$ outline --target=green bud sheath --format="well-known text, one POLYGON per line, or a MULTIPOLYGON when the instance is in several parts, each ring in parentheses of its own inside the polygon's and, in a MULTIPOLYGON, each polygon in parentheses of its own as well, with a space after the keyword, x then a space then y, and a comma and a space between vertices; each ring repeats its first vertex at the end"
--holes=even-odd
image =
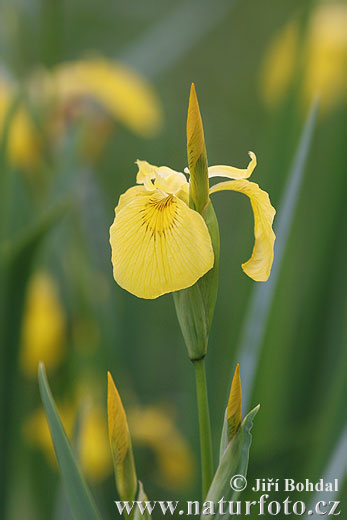
POLYGON ((213 317, 218 287, 219 249, 219 231, 217 219, 209 195, 208 167, 202 122, 194 85, 192 84, 188 111, 187 126, 187 149, 190 174, 190 206, 201 213, 207 225, 211 238, 214 254, 214 267, 200 279, 192 287, 173 293, 176 311, 180 325, 188 351, 188 355, 192 361, 203 358, 206 354, 209 333, 213 317))

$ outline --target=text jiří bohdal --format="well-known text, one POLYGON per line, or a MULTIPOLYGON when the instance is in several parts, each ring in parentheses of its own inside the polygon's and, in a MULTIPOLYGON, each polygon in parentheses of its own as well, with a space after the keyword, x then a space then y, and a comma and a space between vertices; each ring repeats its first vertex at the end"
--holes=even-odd
POLYGON ((255 479, 255 484, 252 488, 252 491, 257 492, 261 492, 278 491, 283 490, 287 492, 324 492, 322 491, 331 492, 339 492, 338 479, 334 479, 331 481, 327 481, 322 478, 314 482, 307 479, 303 481, 295 481, 295 479, 290 478, 286 478, 282 480, 271 478, 262 478, 258 479, 255 479))

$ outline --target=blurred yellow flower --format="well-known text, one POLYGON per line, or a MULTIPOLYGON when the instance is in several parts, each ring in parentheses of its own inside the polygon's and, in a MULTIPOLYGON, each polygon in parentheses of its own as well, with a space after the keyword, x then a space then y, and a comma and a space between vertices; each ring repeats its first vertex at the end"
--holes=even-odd
POLYGON ((65 347, 66 321, 64 310, 58 296, 58 291, 54 281, 48 273, 40 272, 33 276, 29 284, 24 313, 22 331, 22 340, 20 356, 20 362, 22 370, 27 376, 36 378, 37 374, 37 369, 39 361, 43 361, 49 371, 56 368, 60 363, 64 354, 65 347))
MULTIPOLYGON (((126 290, 139 297, 151 299, 166 293, 180 290, 191 286, 214 266, 214 256, 210 236, 205 222, 202 216, 188 206, 189 184, 184 174, 163 166, 159 167, 151 165, 145 161, 137 161, 138 168, 137 181, 139 185, 128 189, 120 198, 115 211, 115 218, 110 230, 110 242, 112 249, 113 274, 117 283, 126 290)), ((247 180, 256 166, 256 156, 250 151, 251 160, 246 170, 222 165, 208 167, 208 177, 226 177, 232 180, 216 184, 210 188, 210 194, 225 190, 238 191, 247 195, 250 199, 254 215, 254 225, 255 243, 251 258, 241 266, 246 274, 257 281, 266 281, 269 276, 273 259, 273 252, 275 236, 272 227, 275 211, 270 202, 268 194, 260 189, 258 185, 247 180)))
MULTIPOLYGON (((194 476, 194 457, 187 442, 177 428, 173 419, 172 414, 160 406, 152 406, 146 407, 134 406, 129 410, 128 417, 132 439, 135 445, 141 446, 151 449, 156 457, 158 473, 154 472, 160 483, 170 489, 182 489, 191 483, 194 476)), ((89 481, 95 484, 101 482, 111 474, 113 465, 111 456, 105 411, 89 392, 81 388, 77 389, 76 397, 69 403, 59 403, 59 413, 68 437, 72 437, 78 410, 81 410, 78 444, 78 455, 83 473, 89 481)), ((31 445, 42 450, 50 464, 56 467, 56 459, 47 421, 43 408, 39 408, 31 413, 24 421, 22 429, 25 440, 31 445)), ((117 414, 109 414, 110 418, 117 419, 117 414)), ((121 441, 118 446, 126 446, 126 442, 121 441)), ((115 430, 111 424, 110 434, 115 430)), ((121 459, 124 454, 118 452, 121 459)), ((115 428, 119 423, 113 422, 115 428)))
MULTIPOLYGON (((97 483, 102 481, 109 476, 112 470, 112 461, 109 449, 106 423, 104 410, 99 405, 90 405, 86 411, 82 415, 78 443, 78 448, 79 458, 82 470, 87 479, 93 483, 97 483)), ((56 462, 53 445, 45 413, 42 407, 33 412, 25 421, 23 425, 23 435, 27 442, 36 447, 42 449, 48 461, 56 467, 56 462)), ((60 416, 64 425, 67 435, 71 438, 76 418, 77 408, 75 405, 65 405, 59 406, 60 416)))
POLYGON ((98 406, 90 406, 88 411, 85 415, 82 425, 79 443, 81 465, 84 473, 90 481, 99 482, 105 479, 112 472, 112 462, 108 442, 108 435, 104 409, 98 406))
POLYGON ((310 101, 316 93, 320 93, 322 97, 322 107, 327 109, 346 96, 347 88, 347 75, 346 71, 347 63, 347 4, 321 3, 314 11, 308 23, 307 34, 300 45, 300 29, 297 21, 290 22, 275 38, 266 52, 261 72, 261 88, 264 100, 270 105, 281 100, 292 85, 295 78, 297 62, 303 57, 303 70, 302 97, 304 102, 310 101))
POLYGON ((177 428, 170 413, 162 407, 158 406, 149 406, 144 408, 136 407, 129 410, 128 417, 130 427, 135 445, 147 447, 151 449, 156 456, 159 472, 158 479, 161 484, 171 489, 182 489, 191 484, 194 474, 194 458, 190 447, 182 435, 177 428))
MULTIPOLYGON (((84 117, 78 142, 81 154, 90 160, 94 160, 100 153, 105 143, 110 136, 113 129, 113 120, 121 123, 140 136, 151 136, 159 130, 162 120, 162 110, 154 90, 142 76, 128 67, 115 61, 102 58, 92 58, 60 64, 52 70, 35 70, 23 86, 37 116, 42 134, 46 138, 45 146, 55 145, 65 134, 68 123, 79 117, 84 117)), ((42 158, 43 144, 26 105, 21 103, 11 123, 8 147, 10 160, 14 165, 25 168, 36 167, 42 158)), ((0 77, 0 143, 2 135, 5 117, 18 86, 0 77)))
POLYGON ((157 98, 154 92, 147 82, 137 73, 121 63, 101 58, 92 58, 83 60, 64 63, 58 66, 52 73, 52 91, 58 101, 64 104, 74 103, 78 100, 95 100, 108 113, 114 116, 116 120, 123 123, 136 133, 145 136, 151 135, 157 131, 161 123, 161 109, 157 98))
MULTIPOLYGON (((55 455, 53 445, 47 420, 43 407, 35 410, 23 421, 22 430, 23 435, 26 441, 33 446, 42 450, 50 463, 55 465, 56 463, 55 455)), ((68 436, 71 436, 74 423, 75 407, 65 404, 60 404, 58 407, 60 416, 66 432, 68 436)))
MULTIPOLYGON (((40 151, 40 139, 24 104, 20 103, 16 110, 11 121, 11 125, 9 129, 7 150, 9 161, 14 165, 25 169, 35 167, 38 163, 40 151)), ((16 95, 16 87, 3 79, 0 79, 0 143, 2 142, 5 122, 8 113, 16 95)))

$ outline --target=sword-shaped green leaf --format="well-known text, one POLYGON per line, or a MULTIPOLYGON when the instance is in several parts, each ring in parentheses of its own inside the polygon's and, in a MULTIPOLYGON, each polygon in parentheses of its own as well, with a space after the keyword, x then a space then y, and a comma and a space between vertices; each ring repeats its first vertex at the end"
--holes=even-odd
POLYGON ((40 362, 39 371, 39 383, 41 396, 47 417, 57 459, 63 482, 69 501, 72 513, 76 520, 101 520, 101 517, 97 509, 92 496, 81 473, 76 461, 70 444, 58 414, 56 406, 54 402, 46 376, 44 365, 40 362))
POLYGON ((207 514, 202 514, 200 519, 205 520, 211 518, 215 520, 231 518, 231 515, 219 513, 217 505, 220 499, 227 501, 235 501, 240 491, 233 490, 230 484, 232 477, 237 476, 246 477, 249 457, 249 453, 252 437, 250 432, 253 424, 253 420, 259 409, 260 404, 246 415, 239 429, 227 446, 222 457, 207 495, 205 502, 213 502, 216 508, 215 515, 207 514))

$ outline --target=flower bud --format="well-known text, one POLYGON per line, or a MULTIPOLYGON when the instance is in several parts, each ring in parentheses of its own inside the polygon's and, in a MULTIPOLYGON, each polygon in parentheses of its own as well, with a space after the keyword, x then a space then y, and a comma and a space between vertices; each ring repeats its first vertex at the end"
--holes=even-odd
POLYGON ((119 495, 122 500, 133 500, 135 496, 137 487, 137 479, 132 449, 131 440, 126 415, 119 395, 110 373, 108 371, 108 416, 109 438, 113 460, 116 484, 119 495))

